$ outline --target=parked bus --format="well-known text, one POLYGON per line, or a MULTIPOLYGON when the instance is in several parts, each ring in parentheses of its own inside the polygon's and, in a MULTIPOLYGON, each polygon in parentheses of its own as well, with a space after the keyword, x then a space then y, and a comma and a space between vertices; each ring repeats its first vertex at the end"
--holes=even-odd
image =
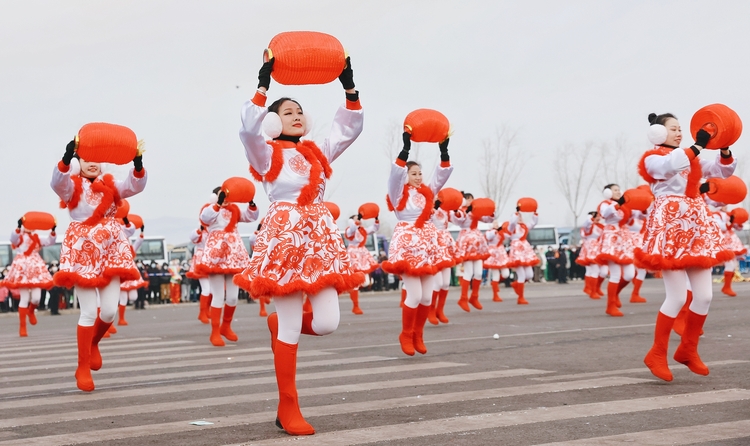
POLYGON ((7 241, 2 241, 4 242, 0 242, 0 268, 4 268, 12 263, 13 256, 13 252, 11 248, 11 243, 7 241))
MULTIPOLYGON (((162 264, 168 262, 168 251, 164 237, 156 236, 145 236, 143 242, 137 251, 135 259, 147 263, 155 262, 158 264, 162 264)), ((131 243, 135 241, 135 239, 131 239, 131 243)))

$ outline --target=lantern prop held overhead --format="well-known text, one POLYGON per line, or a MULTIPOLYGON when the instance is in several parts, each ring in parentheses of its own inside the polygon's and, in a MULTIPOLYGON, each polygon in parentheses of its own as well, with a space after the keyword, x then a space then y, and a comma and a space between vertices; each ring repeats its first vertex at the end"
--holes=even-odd
POLYGON ((708 149, 719 149, 731 146, 738 140, 742 132, 742 123, 736 112, 725 105, 721 104, 711 104, 700 109, 693 115, 690 125, 690 130, 693 137, 696 140, 698 130, 703 129, 709 133, 711 137, 705 148, 708 149))
POLYGON ((360 214, 362 219, 368 219, 377 218, 379 214, 379 206, 375 203, 366 203, 360 206, 358 210, 358 214, 360 214))
POLYGON ((488 217, 492 216, 495 211, 495 204, 492 199, 486 198, 476 198, 471 203, 472 211, 472 215, 477 218, 488 217))
POLYGON ((537 201, 533 198, 525 197, 518 200, 517 205, 520 209, 518 210, 521 212, 537 212, 538 206, 537 201))
POLYGON ((280 84, 289 85, 327 84, 337 79, 344 69, 346 64, 346 53, 341 43, 333 36, 324 33, 309 31, 293 31, 280 33, 273 37, 264 53, 264 62, 275 58, 271 75, 280 84))
POLYGON ((440 208, 446 211, 455 211, 461 208, 463 201, 463 194, 458 190, 454 188, 442 188, 438 193, 437 198, 441 203, 440 208))
POLYGON ((45 212, 31 211, 24 214, 22 218, 22 226, 28 230, 50 230, 56 226, 56 219, 52 214, 45 212))
POLYGON ((440 143, 450 136, 450 124, 446 116, 438 111, 430 109, 417 109, 408 114, 404 121, 404 131, 411 133, 411 140, 415 142, 419 142, 440 143))
POLYGON ((122 165, 132 162, 138 153, 138 142, 135 134, 130 128, 119 125, 99 122, 86 124, 81 128, 76 136, 77 147, 76 152, 80 158, 88 162, 107 163, 122 165))
POLYGON ((248 203, 253 201, 255 193, 255 186, 251 181, 243 177, 231 177, 224 181, 221 187, 221 191, 225 193, 225 202, 232 203, 248 203))

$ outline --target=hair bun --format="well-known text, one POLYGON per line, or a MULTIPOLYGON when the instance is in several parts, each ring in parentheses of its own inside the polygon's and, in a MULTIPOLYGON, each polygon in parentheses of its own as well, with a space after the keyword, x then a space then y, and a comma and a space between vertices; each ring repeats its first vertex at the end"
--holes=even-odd
POLYGON ((650 124, 654 124, 655 120, 656 122, 657 114, 653 113, 650 113, 648 116, 648 120, 650 124))

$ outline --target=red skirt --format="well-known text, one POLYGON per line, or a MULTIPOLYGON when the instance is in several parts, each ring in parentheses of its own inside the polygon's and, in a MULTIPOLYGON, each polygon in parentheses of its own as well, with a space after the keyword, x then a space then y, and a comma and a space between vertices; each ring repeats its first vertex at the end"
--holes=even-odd
POLYGON ((119 277, 121 281, 138 280, 141 276, 134 263, 131 245, 123 233, 121 224, 111 217, 104 219, 95 225, 88 225, 75 221, 70 223, 61 248, 59 271, 54 276, 55 285, 69 288, 74 286, 87 287, 102 287, 108 285, 113 277, 119 277))
POLYGON ((0 285, 11 289, 22 288, 36 288, 51 289, 53 285, 53 279, 40 255, 35 251, 28 255, 20 254, 14 258, 12 263, 8 269, 8 273, 0 285))
POLYGON ((364 247, 350 245, 347 249, 351 267, 353 271, 361 272, 365 274, 369 274, 376 270, 380 265, 375 260, 370 252, 364 247))
POLYGON ((737 256, 744 256, 747 252, 747 248, 743 244, 740 239, 734 231, 730 230, 725 233, 723 237, 722 242, 724 248, 733 252, 737 256))
POLYGON ((268 297, 278 298, 301 291, 311 296, 326 288, 333 287, 340 293, 351 290, 361 285, 365 281, 364 273, 353 271, 342 239, 330 213, 323 203, 315 203, 305 206, 300 206, 295 203, 281 202, 273 202, 270 207, 262 229, 258 234, 248 268, 234 276, 234 283, 246 290, 255 298, 268 297))
POLYGON ((485 236, 477 229, 462 229, 459 234, 457 242, 457 261, 487 260, 490 256, 488 245, 485 236))
POLYGON ((197 273, 195 269, 197 264, 201 258, 203 254, 203 247, 196 247, 194 253, 189 270, 186 274, 186 277, 193 279, 197 279, 206 278, 208 275, 201 275, 197 273))
POLYGON ((135 290, 139 288, 148 288, 149 284, 148 282, 142 279, 132 280, 121 282, 120 287, 121 291, 128 291, 135 290))
POLYGON ((523 267, 528 266, 535 266, 540 263, 540 259, 538 258, 530 244, 525 240, 517 239, 519 240, 512 240, 510 246, 510 261, 508 265, 509 268, 523 267))
POLYGON ((690 268, 710 268, 735 257, 735 253, 722 247, 720 229, 714 220, 708 216, 705 204, 701 198, 693 198, 677 195, 657 196, 646 223, 646 232, 642 246, 635 249, 635 263, 637 267, 653 271, 664 270, 678 270, 690 268))
POLYGON ((437 235, 437 245, 433 253, 433 263, 435 266, 437 272, 446 268, 450 268, 457 264, 456 254, 457 250, 455 241, 452 237, 449 231, 435 228, 437 235))
POLYGON ((633 257, 631 253, 633 252, 632 239, 626 230, 613 225, 606 225, 600 237, 600 250, 595 262, 601 265, 607 265, 610 261, 621 265, 633 264, 633 257))
POLYGON ((489 247, 490 257, 483 262, 483 267, 487 269, 499 269, 508 268, 511 261, 509 256, 505 249, 504 245, 495 246, 489 247))
POLYGON ((194 273, 200 277, 204 277, 214 274, 225 275, 236 274, 244 270, 249 264, 250 258, 239 234, 236 230, 231 232, 221 231, 213 231, 209 233, 201 257, 194 263, 194 273))
POLYGON ((590 238, 583 241, 579 255, 576 260, 576 263, 582 266, 587 266, 598 263, 595 261, 600 250, 600 243, 598 238, 590 238))
POLYGON ((426 224, 421 228, 417 228, 414 224, 401 221, 395 227, 390 246, 388 260, 382 263, 382 269, 389 273, 400 275, 419 276, 434 275, 437 271, 433 262, 433 253, 437 248, 437 231, 434 225, 426 224))

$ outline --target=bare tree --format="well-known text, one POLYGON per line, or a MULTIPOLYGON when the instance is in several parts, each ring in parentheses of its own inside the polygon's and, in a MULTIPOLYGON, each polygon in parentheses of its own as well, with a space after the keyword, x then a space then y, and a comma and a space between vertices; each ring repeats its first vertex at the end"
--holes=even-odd
POLYGON ((600 157, 602 161, 600 172, 601 172, 601 178, 599 178, 602 187, 606 184, 614 183, 619 185, 623 191, 637 186, 640 179, 637 169, 638 160, 642 152, 637 150, 629 143, 624 135, 620 135, 611 143, 600 143, 600 157))
POLYGON ((524 167, 524 163, 528 158, 528 154, 523 152, 518 146, 517 139, 517 130, 503 126, 496 130, 494 135, 482 141, 483 149, 481 160, 481 184, 484 195, 493 200, 496 205, 496 215, 500 215, 510 197, 510 193, 524 167))
POLYGON ((560 191, 567 202, 568 206, 573 218, 573 226, 577 225, 587 203, 589 195, 594 188, 598 177, 598 172, 602 162, 602 156, 596 156, 597 145, 590 140, 582 145, 567 144, 556 150, 554 161, 555 171, 555 179, 560 191))

